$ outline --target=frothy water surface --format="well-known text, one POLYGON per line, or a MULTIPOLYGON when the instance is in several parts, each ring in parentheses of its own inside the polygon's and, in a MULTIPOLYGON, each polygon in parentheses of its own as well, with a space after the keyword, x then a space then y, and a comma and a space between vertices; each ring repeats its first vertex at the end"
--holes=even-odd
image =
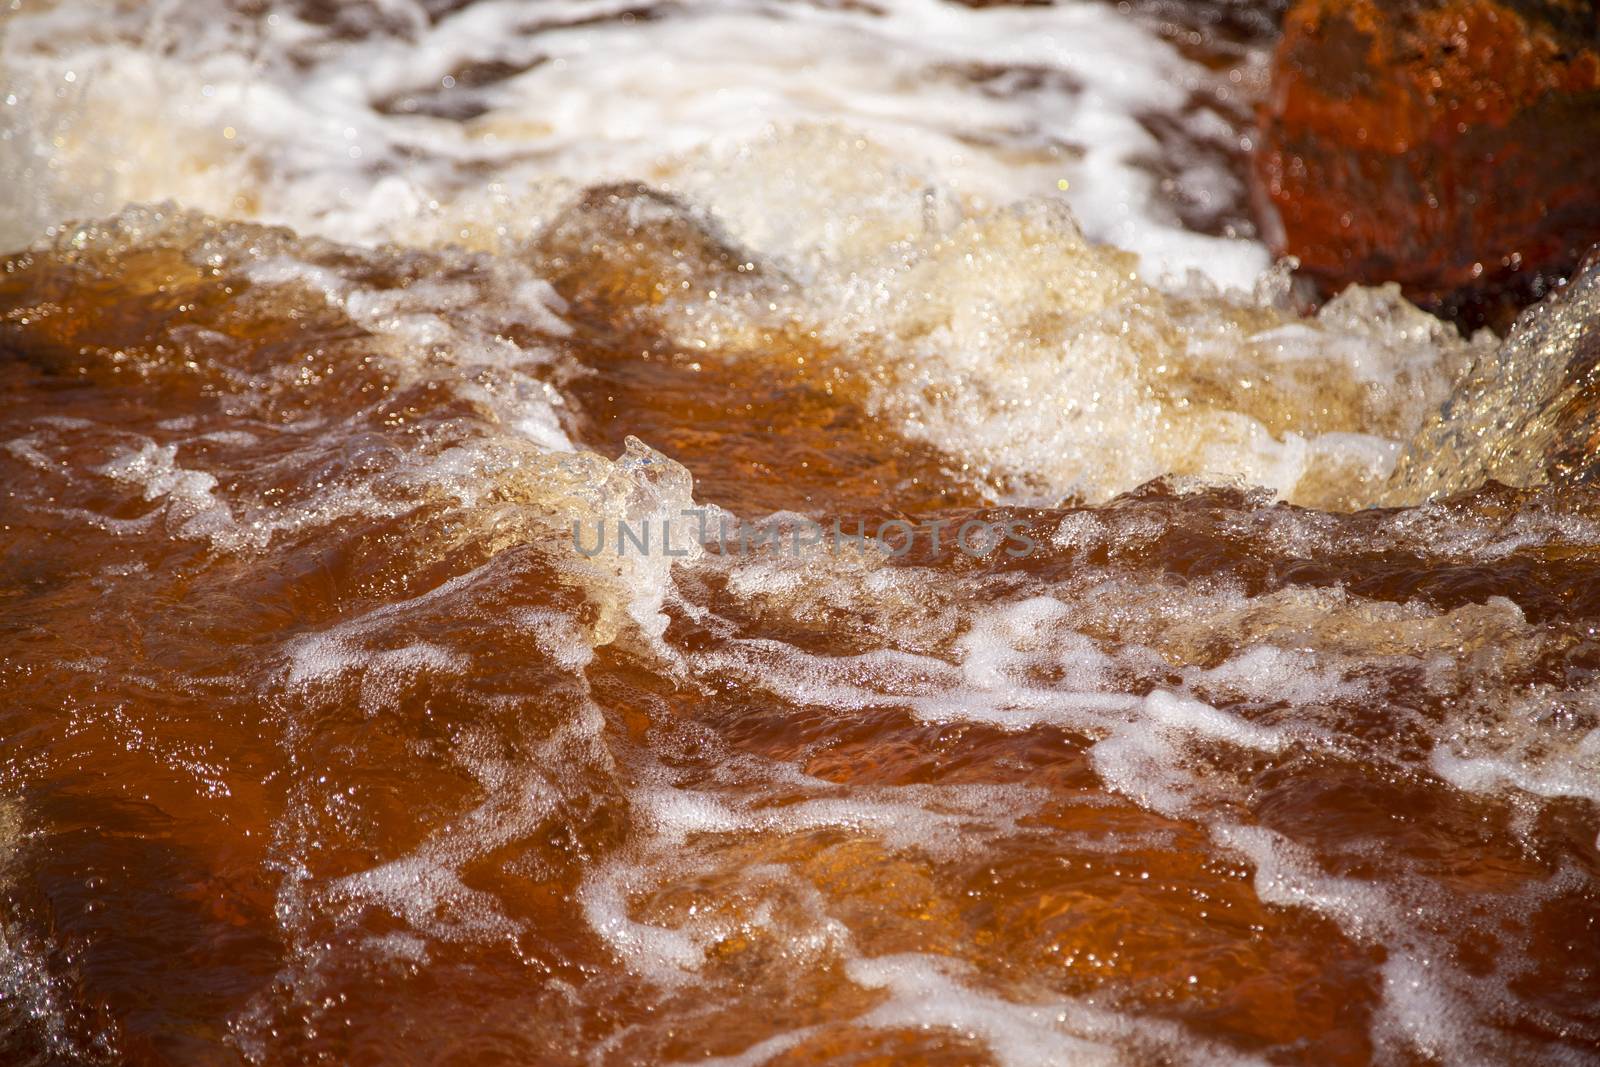
POLYGON ((1102 4, 971 8, 947 3, 486 3, 35 8, 5 15, 0 170, 22 194, 0 205, 10 255, 0 287, 4 763, 0 786, 0 1034, 15 1063, 1592 1063, 1600 1052, 1600 642, 1592 390, 1600 265, 1524 317, 1508 339, 1462 337, 1385 289, 1356 289, 1305 315, 1251 233, 1233 171, 1263 68, 1259 42, 1183 49, 1153 21, 1102 4), (813 524, 904 535, 901 542, 762 540, 813 524), (969 550, 954 533, 977 519, 1014 539, 969 550), (615 531, 655 530, 650 551, 615 531))

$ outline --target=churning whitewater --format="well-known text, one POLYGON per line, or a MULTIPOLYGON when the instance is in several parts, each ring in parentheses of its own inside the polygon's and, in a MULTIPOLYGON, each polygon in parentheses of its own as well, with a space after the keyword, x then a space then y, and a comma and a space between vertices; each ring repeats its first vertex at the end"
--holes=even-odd
POLYGON ((941 0, 622 2, 62 3, 0 13, 0 236, 10 250, 0 282, 0 716, 0 1047, 14 1063, 1129 1064, 1596 1063, 1600 1041, 1600 498, 1593 493, 1600 260, 1498 337, 1464 336, 1387 288, 1352 288, 1311 312, 1255 235, 1236 171, 1265 82, 1265 39, 1207 37, 1149 5, 966 6, 941 0), (901 531, 897 543, 798 536, 839 527, 901 531), (1005 535, 957 542, 970 523, 1005 535))

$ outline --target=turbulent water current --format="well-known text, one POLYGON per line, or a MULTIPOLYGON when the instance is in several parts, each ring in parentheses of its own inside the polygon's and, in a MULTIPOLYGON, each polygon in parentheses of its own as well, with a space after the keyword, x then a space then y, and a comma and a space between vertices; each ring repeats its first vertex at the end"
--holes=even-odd
POLYGON ((0 27, 0 877, 0 1060, 9 1064, 1576 1064, 1600 1062, 1600 386, 1600 260, 1498 337, 1462 335, 1385 288, 1354 288, 1311 312, 1256 238, 1239 175, 1271 36, 1228 3, 969 7, 937 0, 653 0, 13 3, 0 27))

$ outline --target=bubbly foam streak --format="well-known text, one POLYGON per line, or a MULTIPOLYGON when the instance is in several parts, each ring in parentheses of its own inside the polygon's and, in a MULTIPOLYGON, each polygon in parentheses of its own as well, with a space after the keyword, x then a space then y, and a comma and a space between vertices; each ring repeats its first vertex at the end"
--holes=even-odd
POLYGON ((1262 62, 1249 46, 1197 61, 1111 4, 456 2, 14 5, 0 23, 0 230, 9 246, 0 293, 0 1060, 21 1063, 1421 1064, 1595 1063, 1600 1006, 1600 499, 1594 495, 1593 359, 1600 264, 1497 339, 1464 338, 1386 289, 1355 289, 1304 315, 1244 221, 1234 166, 1262 62), (900 523, 907 544, 761 538, 833 523, 900 523), (956 547, 966 521, 1010 530, 1021 549, 956 547))

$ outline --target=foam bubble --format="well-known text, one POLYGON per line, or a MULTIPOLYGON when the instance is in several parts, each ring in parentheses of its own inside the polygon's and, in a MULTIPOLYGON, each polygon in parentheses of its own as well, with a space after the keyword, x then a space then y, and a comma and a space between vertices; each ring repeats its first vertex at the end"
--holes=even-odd
MULTIPOLYGON (((701 196, 713 163, 774 127, 822 123, 890 145, 895 156, 928 162, 947 195, 993 204, 1062 186, 1095 237, 1138 251, 1153 278, 1197 269, 1247 287, 1267 262, 1259 244, 1186 232, 1144 159, 1162 151, 1146 118, 1158 114, 1192 144, 1231 145, 1244 114, 1222 102, 1237 86, 1185 58, 1153 33, 1100 5, 975 9, 923 0, 867 6, 716 4, 671 10, 669 18, 633 19, 616 3, 551 5, 532 18, 511 4, 477 4, 435 19, 351 12, 362 33, 344 36, 276 5, 253 17, 196 4, 94 13, 64 5, 8 17, 5 58, 18 103, 1 111, 9 126, 0 165, 35 196, 9 205, 11 241, 71 214, 105 214, 129 200, 175 199, 212 212, 290 223, 299 229, 370 241, 402 231, 444 242, 520 229, 517 212, 539 207, 522 189, 662 174, 677 186, 701 196), (501 69, 479 88, 463 69, 501 69)), ((1242 199, 1240 186, 1200 153, 1173 151, 1179 187, 1223 213, 1242 199)), ((849 169, 812 154, 801 179, 773 158, 767 182, 825 194, 792 201, 797 207, 859 188, 849 169)), ((733 220, 759 217, 734 186, 721 185, 711 196, 733 220)))

